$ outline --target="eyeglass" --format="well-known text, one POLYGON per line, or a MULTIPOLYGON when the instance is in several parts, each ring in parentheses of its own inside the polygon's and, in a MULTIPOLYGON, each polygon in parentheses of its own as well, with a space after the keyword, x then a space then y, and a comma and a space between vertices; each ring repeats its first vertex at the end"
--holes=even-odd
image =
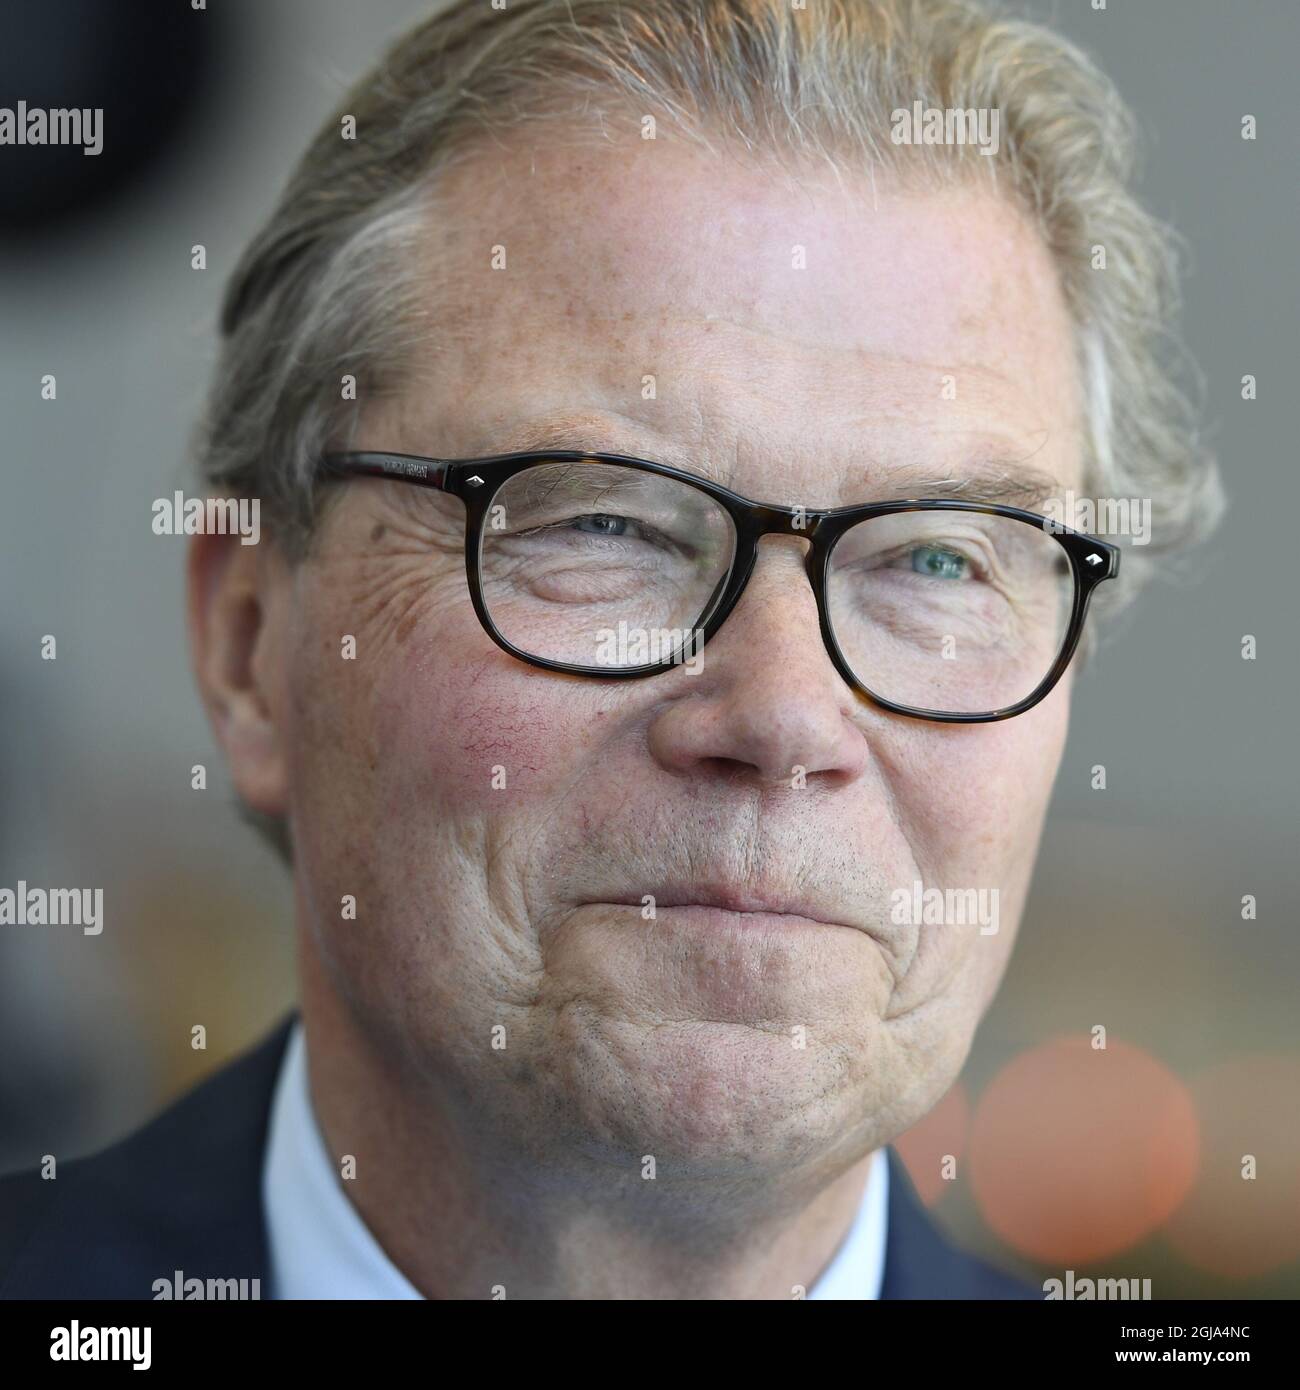
POLYGON ((702 650, 737 604, 755 567, 760 537, 792 534, 810 541, 805 560, 827 652, 840 675, 861 697, 895 714, 943 722, 993 722, 1023 713, 1044 698, 1061 678, 1077 646, 1093 589, 1119 572, 1117 547, 1020 508, 953 499, 888 501, 823 510, 762 505, 708 480, 664 464, 618 454, 534 450, 470 459, 439 459, 384 452, 329 453, 319 462, 322 477, 378 477, 435 489, 460 497, 466 506, 465 565, 472 605, 489 638, 514 657, 535 667, 605 680, 649 677, 681 664, 697 670, 702 650))

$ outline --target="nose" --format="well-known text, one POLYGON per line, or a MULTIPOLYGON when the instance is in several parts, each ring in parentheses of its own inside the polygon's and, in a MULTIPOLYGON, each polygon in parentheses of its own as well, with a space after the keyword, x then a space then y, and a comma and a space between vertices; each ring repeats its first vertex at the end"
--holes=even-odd
POLYGON ((860 776, 868 765, 869 752, 863 732, 853 720, 860 703, 830 662, 820 631, 816 602, 802 563, 807 540, 770 536, 762 542, 753 574, 739 604, 703 650, 699 673, 675 672, 681 695, 658 711, 650 730, 651 753, 662 766, 679 773, 712 773, 732 778, 742 775, 763 786, 818 784, 828 787, 846 784, 860 776))

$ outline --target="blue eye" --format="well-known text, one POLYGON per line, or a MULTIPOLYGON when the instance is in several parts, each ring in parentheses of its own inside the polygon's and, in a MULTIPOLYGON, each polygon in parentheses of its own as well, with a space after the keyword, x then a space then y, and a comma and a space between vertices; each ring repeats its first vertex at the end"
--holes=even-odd
POLYGON ((608 514, 585 514, 574 518, 575 529, 591 534, 618 536, 626 534, 627 518, 608 514))
POLYGON ((966 558, 953 551, 931 546, 924 546, 911 550, 911 567, 915 572, 945 579, 960 579, 968 576, 969 568, 966 558))

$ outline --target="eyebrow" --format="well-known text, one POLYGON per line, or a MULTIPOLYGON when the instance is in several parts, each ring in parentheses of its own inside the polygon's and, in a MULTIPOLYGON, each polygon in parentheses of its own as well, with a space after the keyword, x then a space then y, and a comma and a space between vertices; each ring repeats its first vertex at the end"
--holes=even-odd
MULTIPOLYGON (((874 487, 875 496, 855 498, 848 506, 870 501, 953 498, 982 504, 1012 506, 1035 511, 1063 491, 1063 484, 1052 475, 1012 459, 981 456, 964 467, 960 475, 936 476, 916 464, 882 466, 883 479, 888 481, 888 493, 874 487)), ((502 452, 543 452, 612 453, 665 463, 706 480, 730 486, 732 481, 688 458, 679 446, 657 446, 648 452, 618 442, 618 427, 575 422, 554 421, 535 423, 507 433, 508 446, 502 452)))
POLYGON ((1062 491, 1062 484, 1049 474, 1011 461, 981 460, 971 466, 970 471, 961 476, 926 480, 912 486, 907 496, 919 498, 952 498, 993 505, 1015 506, 1028 510, 1036 510, 1062 491))

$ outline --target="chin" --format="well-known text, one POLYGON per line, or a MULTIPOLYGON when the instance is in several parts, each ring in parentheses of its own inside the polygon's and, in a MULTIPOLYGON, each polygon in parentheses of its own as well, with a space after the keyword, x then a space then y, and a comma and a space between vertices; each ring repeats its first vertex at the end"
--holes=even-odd
POLYGON ((606 1021, 566 1047, 572 1066, 568 1080, 584 1134, 607 1161, 640 1163, 645 1156, 654 1156, 658 1179, 688 1170, 694 1177, 757 1175, 815 1164, 853 1135, 871 1128, 863 1121, 870 1108, 851 1048, 810 1039, 798 1048, 790 1028, 693 1019, 648 1025, 610 1026, 606 1021))

